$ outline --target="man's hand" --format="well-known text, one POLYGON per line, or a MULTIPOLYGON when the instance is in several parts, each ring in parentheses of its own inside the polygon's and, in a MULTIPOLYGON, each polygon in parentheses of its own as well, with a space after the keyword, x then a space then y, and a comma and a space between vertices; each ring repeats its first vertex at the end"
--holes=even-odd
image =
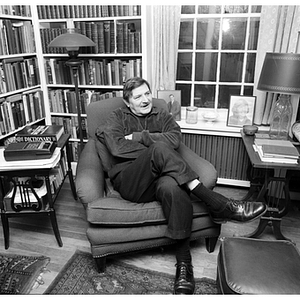
POLYGON ((128 134, 130 135, 126 135, 125 138, 127 140, 132 140, 132 134, 128 134))

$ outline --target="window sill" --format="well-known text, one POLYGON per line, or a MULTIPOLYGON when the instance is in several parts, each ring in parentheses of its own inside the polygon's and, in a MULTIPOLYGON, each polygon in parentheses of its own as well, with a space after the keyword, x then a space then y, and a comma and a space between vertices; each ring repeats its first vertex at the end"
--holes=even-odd
MULTIPOLYGON (((182 115, 181 121, 177 121, 183 133, 200 134, 226 136, 240 137, 240 132, 243 127, 237 127, 227 126, 227 121, 228 109, 218 109, 218 113, 219 115, 216 121, 212 122, 208 122, 204 120, 202 116, 203 112, 208 110, 199 108, 198 111, 198 119, 196 124, 190 124, 186 122, 186 111, 185 107, 182 107, 181 112, 181 117, 182 115)), ((259 130, 266 131, 269 129, 269 126, 258 126, 259 130)))

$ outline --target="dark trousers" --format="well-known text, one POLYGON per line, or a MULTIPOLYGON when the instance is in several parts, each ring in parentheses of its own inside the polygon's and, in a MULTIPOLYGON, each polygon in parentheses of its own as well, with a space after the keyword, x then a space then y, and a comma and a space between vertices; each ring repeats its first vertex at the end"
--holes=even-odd
POLYGON ((114 188, 119 191, 123 198, 133 202, 142 203, 154 201, 160 201, 164 214, 168 222, 168 229, 165 236, 175 239, 183 239, 189 237, 191 233, 193 210, 192 204, 190 198, 189 193, 184 184, 199 177, 188 165, 183 159, 178 152, 165 143, 158 142, 153 144, 141 155, 128 166, 118 174, 114 181, 114 188))

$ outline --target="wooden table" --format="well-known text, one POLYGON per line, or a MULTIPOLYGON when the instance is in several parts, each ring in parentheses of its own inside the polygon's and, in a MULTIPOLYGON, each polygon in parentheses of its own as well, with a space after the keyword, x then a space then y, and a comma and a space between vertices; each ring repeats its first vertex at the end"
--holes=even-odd
POLYGON ((9 249, 9 224, 8 219, 12 217, 18 217, 26 215, 34 216, 38 214, 49 215, 54 233, 59 246, 63 245, 60 235, 55 212, 54 204, 65 179, 68 175, 73 196, 76 200, 76 194, 74 181, 71 166, 71 155, 69 143, 70 134, 65 134, 59 139, 57 147, 51 158, 32 161, 20 161, 6 162, 3 158, 3 152, 1 152, 1 164, 0 168, 1 186, 2 196, 0 200, 1 218, 4 236, 5 245, 5 249, 9 249), (44 187, 40 196, 37 192, 37 188, 34 185, 38 178, 43 178, 44 184, 40 190, 44 187), (9 193, 5 193, 5 186, 8 181, 11 185, 11 189, 9 193))
POLYGON ((290 179, 294 171, 300 171, 300 163, 295 164, 262 162, 258 154, 254 149, 254 136, 247 136, 241 130, 242 139, 249 157, 250 163, 248 170, 248 177, 250 181, 250 187, 249 192, 243 200, 249 200, 257 189, 259 192, 255 201, 264 202, 268 205, 268 210, 261 218, 257 229, 252 233, 246 236, 254 238, 259 237, 265 229, 267 225, 272 225, 274 235, 278 239, 287 239, 282 233, 280 228, 282 217, 286 215, 288 211, 290 203, 289 184, 290 179))

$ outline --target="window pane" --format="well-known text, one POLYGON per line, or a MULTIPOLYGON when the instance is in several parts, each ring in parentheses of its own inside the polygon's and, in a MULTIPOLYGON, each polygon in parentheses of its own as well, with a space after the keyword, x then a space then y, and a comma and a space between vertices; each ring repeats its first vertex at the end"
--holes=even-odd
POLYGON ((184 106, 190 106, 191 96, 191 84, 176 84, 176 90, 181 90, 181 105, 184 106))
POLYGON ((229 18, 225 18, 223 19, 222 30, 222 49, 245 49, 245 43, 246 31, 247 19, 245 18, 234 18, 236 19, 229 18))
POLYGON ((246 68, 245 78, 245 82, 250 83, 254 83, 254 73, 255 69, 256 55, 255 53, 248 53, 247 57, 246 68))
POLYGON ((221 83, 222 82, 241 82, 242 80, 242 70, 244 54, 242 53, 222 53, 221 56, 220 78, 221 83))
POLYGON ((215 85, 203 85, 195 84, 194 104, 195 106, 200 107, 214 108, 215 98, 215 85))
POLYGON ((216 53, 196 53, 195 80, 198 81, 216 81, 217 65, 217 60, 218 54, 216 53))
POLYGON ((253 86, 244 86, 244 93, 242 93, 246 96, 253 96, 253 86))
POLYGON ((196 45, 196 49, 218 49, 219 32, 220 28, 220 20, 219 18, 217 19, 201 19, 197 20, 197 30, 196 45))
POLYGON ((192 49, 193 47, 193 21, 181 21, 180 26, 179 45, 179 49, 192 49))
POLYGON ((248 49, 251 50, 257 50, 258 37, 259 31, 259 18, 251 18, 250 21, 250 29, 249 38, 248 49))
POLYGON ((241 87, 239 86, 230 86, 220 85, 219 90, 218 108, 229 108, 230 96, 233 95, 240 95, 241 87))
POLYGON ((224 12, 227 13, 247 13, 248 11, 248 5, 234 6, 236 5, 226 5, 224 8, 224 12))
POLYGON ((255 6, 256 5, 252 6, 251 11, 253 13, 260 13, 261 11, 261 5, 255 6))
POLYGON ((221 6, 219 5, 214 6, 204 5, 200 5, 198 8, 198 14, 214 14, 221 13, 221 6))
POLYGON ((177 80, 191 80, 192 68, 192 53, 178 53, 177 73, 177 80))
POLYGON ((195 6, 193 5, 188 5, 184 6, 184 4, 181 8, 181 13, 184 14, 195 14, 195 6))

